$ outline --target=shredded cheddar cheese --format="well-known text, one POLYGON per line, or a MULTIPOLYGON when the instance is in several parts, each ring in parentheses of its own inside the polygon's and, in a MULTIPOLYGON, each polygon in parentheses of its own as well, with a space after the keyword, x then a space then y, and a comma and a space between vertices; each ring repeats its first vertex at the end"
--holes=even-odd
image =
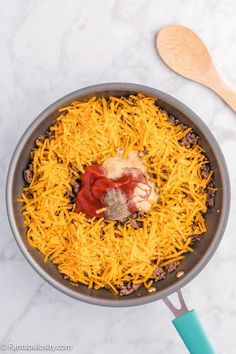
POLYGON ((57 265, 59 272, 69 278, 72 283, 81 283, 96 289, 107 287, 117 294, 117 286, 131 280, 135 284, 144 283, 147 288, 151 286, 154 278, 153 272, 157 265, 161 267, 184 258, 188 252, 192 252, 192 235, 205 233, 206 227, 202 214, 206 212, 206 187, 212 176, 212 172, 207 179, 201 176, 201 166, 207 163, 203 150, 198 144, 188 149, 177 142, 192 129, 182 130, 180 126, 175 126, 170 123, 167 115, 156 106, 154 98, 139 95, 128 98, 109 97, 109 100, 94 97, 84 102, 74 102, 60 110, 60 115, 50 129, 55 138, 37 142, 37 147, 31 154, 33 169, 33 181, 23 190, 31 193, 32 199, 23 192, 20 200, 23 204, 22 211, 26 227, 28 228, 27 237, 29 244, 40 251, 44 255, 45 261, 50 261, 57 265), (126 158, 131 150, 139 152, 146 150, 147 154, 140 157, 160 194, 160 201, 153 203, 151 212, 136 221, 143 221, 143 227, 136 230, 128 223, 115 227, 115 222, 98 218, 88 219, 81 213, 75 213, 69 205, 69 195, 71 191, 71 172, 80 179, 80 173, 84 173, 84 168, 95 162, 100 165, 108 158, 116 155, 117 148, 123 151, 123 157, 126 158), (72 165, 77 167, 78 171, 72 170, 72 165))

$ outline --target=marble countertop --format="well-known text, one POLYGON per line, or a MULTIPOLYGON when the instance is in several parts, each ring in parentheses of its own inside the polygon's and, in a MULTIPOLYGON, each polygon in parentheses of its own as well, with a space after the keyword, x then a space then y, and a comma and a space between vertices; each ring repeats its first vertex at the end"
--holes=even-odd
POLYGON ((66 0, 13 0, 2 3, 0 14, 0 135, 0 184, 1 188, 0 297, 0 343, 28 344, 68 344, 73 346, 72 353, 91 354, 139 354, 144 353, 177 354, 188 353, 171 323, 172 315, 161 301, 138 307, 117 309, 98 307, 79 302, 60 293, 42 280, 31 268, 25 260, 16 245, 7 222, 4 199, 5 180, 9 161, 16 143, 26 128, 39 113, 52 102, 64 95, 79 88, 97 83, 119 81, 138 83, 152 86, 172 95, 183 102, 196 112, 211 129, 223 150, 229 169, 232 187, 232 197, 231 214, 222 243, 207 267, 183 291, 189 307, 197 310, 218 354, 236 352, 236 338, 235 334, 236 314, 236 244, 235 236, 236 224, 235 212, 236 174, 235 154, 236 144, 236 115, 215 94, 206 88, 178 76, 167 68, 157 55, 154 44, 155 35, 162 26, 173 22, 188 26, 197 32, 205 42, 214 58, 216 65, 226 82, 236 90, 236 53, 235 49, 236 35, 236 6, 234 0, 161 1, 157 0, 102 0, 98 1, 66 0))

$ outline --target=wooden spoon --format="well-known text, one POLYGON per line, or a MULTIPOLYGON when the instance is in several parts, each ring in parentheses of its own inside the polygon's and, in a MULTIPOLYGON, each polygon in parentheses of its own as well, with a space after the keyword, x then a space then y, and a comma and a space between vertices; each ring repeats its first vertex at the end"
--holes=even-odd
POLYGON ((206 47, 199 37, 192 31, 188 28, 178 25, 169 25, 165 27, 158 33, 156 45, 162 60, 173 70, 177 73, 187 78, 200 83, 208 87, 218 94, 235 112, 236 110, 236 93, 227 86, 222 80, 219 75, 208 51, 206 47))

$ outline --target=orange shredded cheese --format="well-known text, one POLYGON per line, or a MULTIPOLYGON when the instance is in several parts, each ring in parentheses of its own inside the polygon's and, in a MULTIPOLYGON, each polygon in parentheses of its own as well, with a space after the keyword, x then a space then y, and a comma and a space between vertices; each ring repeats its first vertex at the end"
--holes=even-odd
POLYGON ((198 144, 189 149, 179 145, 178 140, 184 137, 191 129, 181 130, 180 126, 175 126, 170 123, 166 114, 155 105, 155 98, 139 95, 128 98, 109 97, 109 101, 104 98, 92 98, 84 102, 74 102, 60 110, 60 115, 50 129, 56 139, 45 138, 44 142, 37 142, 37 148, 31 153, 33 168, 33 179, 29 187, 23 188, 34 196, 31 200, 23 193, 20 200, 23 204, 22 211, 26 227, 28 228, 27 237, 29 244, 40 251, 44 256, 46 261, 51 261, 57 265, 59 272, 67 276, 71 282, 84 284, 91 288, 108 287, 117 294, 117 286, 131 280, 135 284, 143 282, 148 289, 153 283, 153 270, 158 266, 164 266, 184 258, 188 252, 192 252, 192 234, 203 234, 206 230, 205 222, 202 214, 207 211, 205 189, 212 175, 205 179, 201 177, 201 166, 207 163, 203 150, 198 144), (117 148, 124 151, 123 155, 124 159, 132 149, 139 152, 147 149, 147 154, 141 157, 149 173, 154 175, 150 180, 156 184, 156 188, 160 193, 160 201, 153 204, 151 211, 144 217, 136 219, 143 222, 143 228, 134 230, 129 223, 115 227, 115 221, 105 221, 101 218, 88 219, 81 213, 76 213, 68 206, 71 189, 71 172, 79 179, 80 174, 70 167, 74 165, 82 174, 85 166, 90 166, 95 160, 100 166, 108 157, 115 156, 117 148))

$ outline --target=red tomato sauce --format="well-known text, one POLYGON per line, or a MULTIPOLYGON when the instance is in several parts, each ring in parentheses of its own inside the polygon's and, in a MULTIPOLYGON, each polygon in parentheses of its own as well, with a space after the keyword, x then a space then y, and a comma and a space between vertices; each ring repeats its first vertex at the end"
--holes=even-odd
POLYGON ((147 179, 141 172, 133 174, 129 173, 126 173, 121 177, 115 180, 113 180, 107 177, 105 171, 99 166, 95 165, 95 166, 86 167, 84 175, 81 177, 82 187, 79 192, 76 199, 75 212, 83 212, 86 216, 90 218, 95 217, 104 217, 106 213, 102 212, 97 215, 96 211, 105 207, 106 205, 104 200, 104 196, 107 191, 111 189, 119 189, 126 197, 129 210, 132 213, 138 210, 136 205, 129 201, 133 198, 134 190, 139 183, 147 184, 147 179))

